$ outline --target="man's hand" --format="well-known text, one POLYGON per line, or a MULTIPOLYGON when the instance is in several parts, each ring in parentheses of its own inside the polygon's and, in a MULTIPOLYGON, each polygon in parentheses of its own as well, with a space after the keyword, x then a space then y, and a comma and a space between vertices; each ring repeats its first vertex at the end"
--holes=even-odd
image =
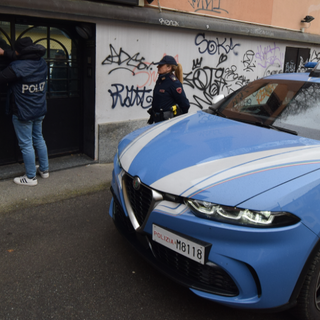
POLYGON ((0 56, 3 56, 4 55, 4 51, 1 47, 0 49, 0 56))

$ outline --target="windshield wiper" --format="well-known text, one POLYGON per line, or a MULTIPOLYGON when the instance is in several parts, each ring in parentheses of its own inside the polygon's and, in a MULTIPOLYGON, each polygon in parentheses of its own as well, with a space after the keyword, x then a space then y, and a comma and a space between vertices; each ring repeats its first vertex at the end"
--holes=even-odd
POLYGON ((250 124, 266 128, 271 129, 278 131, 284 132, 295 135, 299 135, 298 134, 296 131, 281 127, 276 126, 269 124, 265 124, 261 122, 255 121, 246 120, 242 119, 233 119, 233 120, 250 124))
POLYGON ((225 116, 220 110, 219 112, 219 108, 215 108, 211 106, 209 108, 213 113, 215 115, 220 116, 226 118, 226 114, 225 116))
POLYGON ((282 127, 280 127, 272 125, 264 125, 265 127, 270 128, 275 130, 284 132, 295 135, 299 135, 298 134, 296 131, 292 130, 282 127))

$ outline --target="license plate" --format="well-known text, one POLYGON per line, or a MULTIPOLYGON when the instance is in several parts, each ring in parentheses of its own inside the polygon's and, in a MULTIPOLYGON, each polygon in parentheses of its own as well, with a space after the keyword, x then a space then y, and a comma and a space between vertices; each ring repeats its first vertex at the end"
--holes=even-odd
POLYGON ((206 246, 199 243, 186 238, 176 234, 158 226, 153 224, 152 239, 156 242, 190 259, 202 264, 205 264, 206 260, 206 246))

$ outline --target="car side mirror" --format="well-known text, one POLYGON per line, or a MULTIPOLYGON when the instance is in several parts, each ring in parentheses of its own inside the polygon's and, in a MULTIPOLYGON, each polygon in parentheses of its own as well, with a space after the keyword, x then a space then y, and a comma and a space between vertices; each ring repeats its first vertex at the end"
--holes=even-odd
POLYGON ((222 94, 219 95, 215 96, 214 96, 212 100, 212 105, 214 105, 226 97, 222 94))

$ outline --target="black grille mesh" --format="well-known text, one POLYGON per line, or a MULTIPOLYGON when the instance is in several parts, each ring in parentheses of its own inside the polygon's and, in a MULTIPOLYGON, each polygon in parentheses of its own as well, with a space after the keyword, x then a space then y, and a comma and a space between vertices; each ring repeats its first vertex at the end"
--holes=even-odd
POLYGON ((202 265, 179 254, 162 245, 152 241, 152 247, 157 259, 176 272, 180 275, 184 276, 193 281, 200 287, 209 291, 212 291, 222 295, 235 296, 239 294, 238 288, 232 279, 224 270, 217 266, 202 265))
POLYGON ((125 216, 125 214, 122 209, 121 205, 118 200, 116 195, 114 193, 112 188, 111 187, 112 194, 113 192, 114 204, 114 217, 118 223, 125 231, 125 232, 134 233, 134 229, 128 217, 125 216))
POLYGON ((152 191, 144 186, 142 184, 139 190, 135 190, 133 187, 133 178, 127 175, 124 178, 125 185, 127 193, 130 203, 131 207, 140 226, 143 224, 149 211, 152 201, 152 191))
MULTIPOLYGON (((149 238, 149 240, 152 244, 153 252, 156 260, 163 265, 169 270, 171 275, 175 274, 184 280, 181 281, 187 284, 191 282, 193 286, 206 291, 221 295, 232 296, 237 296, 239 293, 237 286, 229 275, 221 267, 214 265, 203 265, 187 258, 173 251, 166 247, 161 245, 149 238)), ((150 209, 152 202, 152 191, 144 186, 142 185, 139 190, 134 190, 132 182, 134 179, 126 174, 124 181, 130 203, 133 211, 139 224, 142 225, 144 222, 150 209)), ((115 217, 118 223, 130 233, 136 234, 128 217, 126 217, 118 201, 115 201, 115 217)))

